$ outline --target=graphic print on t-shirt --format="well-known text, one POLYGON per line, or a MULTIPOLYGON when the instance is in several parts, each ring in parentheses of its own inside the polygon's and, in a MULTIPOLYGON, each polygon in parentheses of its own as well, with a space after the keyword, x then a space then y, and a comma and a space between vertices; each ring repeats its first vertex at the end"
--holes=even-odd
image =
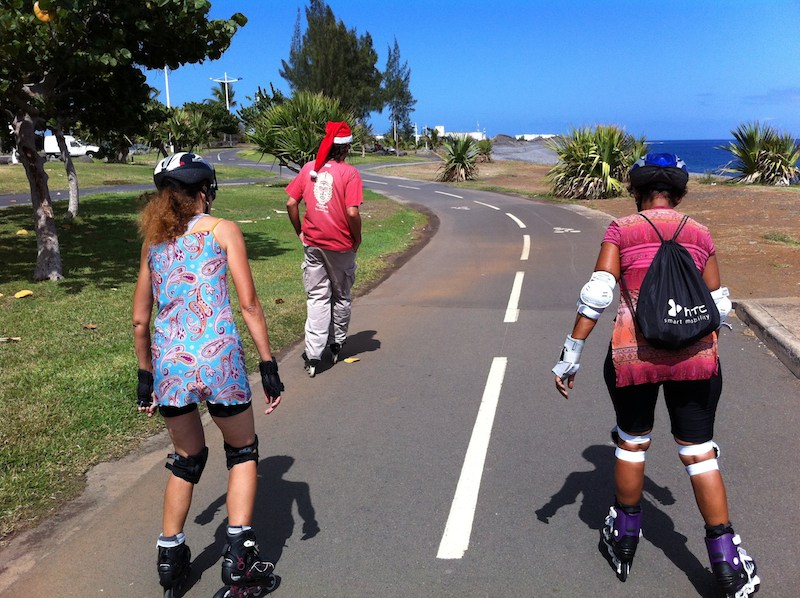
POLYGON ((333 176, 328 172, 323 172, 318 174, 316 182, 314 186, 314 194, 316 201, 316 207, 317 211, 328 212, 328 208, 327 205, 332 198, 333 192, 333 176))

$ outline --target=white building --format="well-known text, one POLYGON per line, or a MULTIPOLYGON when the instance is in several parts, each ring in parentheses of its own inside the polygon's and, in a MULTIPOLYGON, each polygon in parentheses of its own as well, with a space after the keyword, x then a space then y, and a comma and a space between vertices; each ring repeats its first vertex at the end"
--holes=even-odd
POLYGON ((444 125, 438 125, 433 128, 437 131, 440 138, 447 137, 470 137, 477 141, 483 140, 487 138, 485 132, 486 131, 460 132, 446 132, 444 125))

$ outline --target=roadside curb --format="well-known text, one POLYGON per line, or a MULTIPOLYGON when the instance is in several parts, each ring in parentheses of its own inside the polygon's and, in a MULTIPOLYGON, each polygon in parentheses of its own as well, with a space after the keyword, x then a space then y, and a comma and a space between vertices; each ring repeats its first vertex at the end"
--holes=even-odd
POLYGON ((737 301, 735 305, 736 315, 746 324, 753 329, 755 333, 778 358, 796 377, 800 378, 800 339, 771 314, 768 308, 756 301, 737 301))

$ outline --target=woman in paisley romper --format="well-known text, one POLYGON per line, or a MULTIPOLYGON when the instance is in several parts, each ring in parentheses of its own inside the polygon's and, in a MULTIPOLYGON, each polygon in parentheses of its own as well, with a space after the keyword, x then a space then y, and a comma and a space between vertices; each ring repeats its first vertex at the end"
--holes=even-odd
POLYGON ((165 491, 161 534, 158 541, 158 571, 161 585, 169 592, 179 587, 189 574, 190 556, 183 530, 191 503, 194 486, 200 480, 208 454, 198 404, 205 401, 212 419, 222 432, 229 475, 227 500, 228 520, 228 545, 223 561, 223 581, 230 585, 268 585, 274 581, 272 564, 260 560, 251 525, 256 497, 258 446, 243 348, 232 313, 227 284, 229 272, 239 298, 242 316, 257 349, 268 415, 279 405, 283 388, 271 350, 265 316, 255 290, 242 233, 235 223, 208 215, 217 190, 214 168, 202 157, 189 153, 179 153, 163 159, 155 169, 154 178, 158 191, 149 197, 140 217, 140 229, 144 240, 133 304, 134 340, 139 369, 138 410, 152 417, 157 409, 164 419, 175 449, 166 466, 171 472, 165 491), (156 310, 152 336, 149 321, 155 304, 156 310))

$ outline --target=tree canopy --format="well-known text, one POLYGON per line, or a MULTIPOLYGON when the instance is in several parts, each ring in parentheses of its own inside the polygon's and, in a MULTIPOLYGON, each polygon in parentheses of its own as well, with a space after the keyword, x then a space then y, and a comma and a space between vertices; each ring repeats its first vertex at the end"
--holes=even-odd
POLYGON ((2 0, 0 7, 0 110, 14 128, 20 155, 31 185, 38 254, 34 279, 62 279, 60 253, 45 171, 36 150, 34 133, 56 123, 73 123, 79 121, 87 128, 102 132, 111 132, 133 126, 147 128, 139 116, 151 95, 141 68, 153 69, 167 66, 173 69, 183 64, 219 58, 226 49, 238 28, 247 22, 239 12, 226 19, 209 20, 209 0, 39 0, 34 9, 30 0, 2 0))
POLYGON ((273 155, 284 166, 295 172, 299 172, 299 167, 316 157, 320 142, 325 135, 326 121, 344 121, 349 123, 354 132, 359 131, 354 126, 355 117, 340 106, 339 101, 314 93, 298 92, 290 99, 265 108, 253 121, 253 131, 249 136, 262 152, 273 155))
POLYGON ((383 109, 383 102, 381 86, 382 75, 376 67, 377 57, 370 34, 358 35, 355 29, 348 29, 341 20, 337 20, 332 10, 324 0, 311 0, 305 11, 307 28, 302 34, 299 10, 288 61, 282 60, 282 67, 279 74, 289 83, 292 93, 305 92, 318 93, 339 101, 344 108, 351 112, 359 119, 364 119, 370 112, 383 109))
POLYGON ((393 47, 389 47, 386 69, 383 76, 384 99, 389 109, 390 120, 395 126, 401 137, 410 137, 412 130, 410 115, 416 102, 410 90, 410 69, 406 61, 401 64, 400 51, 396 37, 393 47))

